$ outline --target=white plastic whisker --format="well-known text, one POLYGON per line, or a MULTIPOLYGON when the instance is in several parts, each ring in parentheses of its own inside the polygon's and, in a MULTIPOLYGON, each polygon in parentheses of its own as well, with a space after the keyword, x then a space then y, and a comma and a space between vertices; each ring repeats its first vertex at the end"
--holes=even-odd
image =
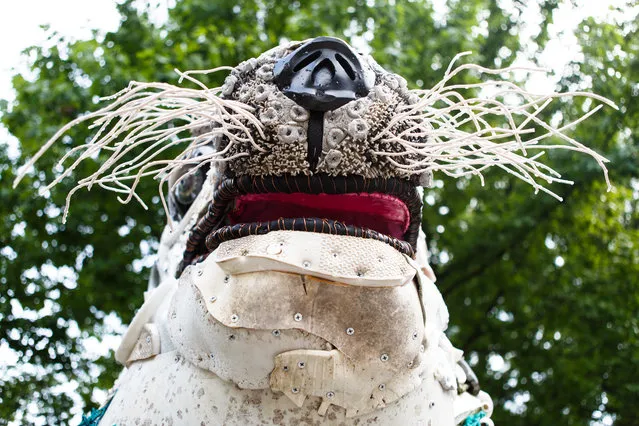
POLYGON ((141 178, 168 176, 173 170, 186 164, 194 164, 195 160, 186 158, 198 147, 222 135, 228 142, 225 148, 198 160, 206 162, 232 160, 225 157, 231 147, 238 143, 248 143, 259 152, 265 149, 254 139, 253 134, 264 137, 263 125, 253 113, 255 108, 237 101, 219 98, 220 88, 210 89, 198 80, 193 75, 232 69, 231 67, 220 67, 212 70, 177 72, 180 78, 196 85, 199 89, 191 89, 164 83, 131 82, 126 88, 111 96, 102 99, 112 102, 97 111, 80 116, 58 130, 22 168, 14 182, 15 187, 35 162, 58 140, 72 128, 84 123, 90 128, 97 129, 89 141, 71 149, 56 163, 61 167, 70 159, 75 158, 45 189, 50 189, 71 174, 82 162, 104 153, 106 157, 97 170, 89 176, 79 179, 75 187, 68 193, 63 218, 66 219, 71 196, 83 187, 89 189, 96 184, 110 191, 127 195, 117 198, 125 204, 134 199, 144 205, 136 190, 141 178), (169 151, 176 146, 184 147, 179 155, 164 159, 169 151), (196 137, 189 134, 195 130, 204 128, 210 129, 196 137))
POLYGON ((454 65, 466 52, 454 57, 443 76, 442 80, 429 90, 415 90, 410 92, 419 97, 415 103, 398 107, 394 115, 385 126, 372 140, 385 146, 396 146, 400 149, 378 149, 372 151, 373 155, 383 158, 394 167, 409 175, 417 175, 439 171, 455 177, 468 176, 482 176, 482 172, 490 167, 496 166, 531 185, 537 191, 545 192, 557 198, 557 194, 545 188, 544 183, 570 183, 548 166, 538 161, 541 155, 539 149, 550 150, 560 149, 585 153, 592 157, 603 171, 606 181, 610 185, 604 157, 565 133, 600 110, 604 104, 616 108, 615 104, 604 97, 581 91, 575 92, 540 94, 531 93, 508 81, 493 80, 464 84, 447 84, 457 75, 466 70, 474 71, 481 75, 498 75, 518 70, 538 72, 543 70, 526 67, 511 67, 500 69, 490 69, 472 64, 454 65), (559 126, 548 124, 539 116, 555 100, 570 99, 576 97, 586 97, 601 103, 574 120, 559 126), (536 150, 534 154, 527 156, 530 149, 536 150), (463 96, 467 92, 480 96, 463 96))

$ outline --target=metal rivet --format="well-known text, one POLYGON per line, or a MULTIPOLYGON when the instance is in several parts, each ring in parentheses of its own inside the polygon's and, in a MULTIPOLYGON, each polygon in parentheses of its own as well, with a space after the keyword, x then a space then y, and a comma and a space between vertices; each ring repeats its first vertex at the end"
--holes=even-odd
POLYGON ((411 368, 414 364, 413 360, 412 362, 411 360, 408 364, 408 367, 411 368))
POLYGON ((349 335, 353 335, 355 331, 353 328, 350 327, 346 329, 346 334, 349 335))
POLYGON ((209 302, 214 302, 218 299, 217 298, 216 296, 211 296, 209 300, 211 301, 209 302))
POLYGON ((385 353, 383 354, 382 354, 380 358, 382 362, 385 362, 389 360, 389 356, 385 353))
POLYGON ((335 395, 333 391, 330 391, 326 393, 326 397, 330 399, 334 397, 335 395))
POLYGON ((209 357, 212 359, 216 358, 215 357, 215 354, 214 353, 210 353, 209 357))
POLYGON ((422 343, 422 345, 420 345, 420 352, 424 352, 425 351, 425 347, 422 343))
POLYGON ((151 342, 151 336, 147 336, 146 338, 146 342, 149 343, 151 342))
POLYGON ((380 391, 384 391, 385 389, 385 384, 380 384, 378 387, 378 388, 380 391))
POLYGON ((294 386, 291 390, 291 392, 295 394, 299 393, 299 389, 295 387, 294 386))
POLYGON ((305 362, 301 361, 296 364, 299 366, 297 367, 301 369, 305 368, 306 365, 305 362))
POLYGON ((430 401, 429 404, 429 408, 433 408, 435 406, 435 402, 434 401, 430 401))
POLYGON ((239 316, 237 314, 233 314, 231 317, 231 322, 237 322, 239 320, 239 316))
POLYGON ((202 276, 203 274, 203 270, 198 270, 197 273, 198 276, 202 276))
POLYGON ((228 275, 227 274, 224 278, 224 283, 228 283, 230 280, 230 276, 228 275))
POLYGON ((284 366, 282 367, 283 371, 288 371, 289 367, 288 369, 288 366, 284 366))
POLYGON ((413 340, 417 339, 418 337, 418 332, 414 332, 412 336, 413 340))
POLYGON ((296 313, 294 316, 294 320, 298 322, 302 320, 303 318, 303 317, 301 313, 296 313))
POLYGON ((312 265, 311 264, 309 261, 305 261, 302 263, 303 267, 308 268, 312 265))
POLYGON ((281 331, 278 329, 276 329, 272 331, 273 336, 278 337, 281 335, 281 331))

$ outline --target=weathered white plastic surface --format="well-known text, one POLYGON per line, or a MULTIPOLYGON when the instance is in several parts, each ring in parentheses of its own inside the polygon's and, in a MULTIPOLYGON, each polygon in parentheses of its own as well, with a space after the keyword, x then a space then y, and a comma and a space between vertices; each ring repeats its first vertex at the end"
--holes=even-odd
MULTIPOLYGON (((215 373, 221 378, 232 382, 245 389, 263 389, 269 387, 269 375, 274 367, 274 359, 277 354, 290 350, 305 348, 326 349, 326 341, 316 336, 293 329, 229 328, 214 318, 207 309, 210 297, 204 299, 197 287, 187 279, 183 279, 180 286, 173 297, 168 316, 168 329, 171 340, 180 353, 190 362, 199 367, 215 373)), ((219 284, 224 286, 222 274, 219 278, 219 284)))
POLYGON ((126 363, 127 366, 136 361, 147 359, 159 354, 161 348, 159 331, 156 324, 148 323, 143 328, 132 351, 128 357, 126 363))
MULTIPOLYGON (((346 285, 340 282, 328 281, 311 276, 270 271, 241 273, 236 275, 225 274, 210 256, 203 262, 188 269, 180 280, 178 297, 189 292, 188 286, 192 284, 197 287, 208 310, 217 321, 231 328, 260 330, 289 329, 298 329, 323 338, 345 354, 356 363, 378 363, 379 368, 401 371, 407 369, 410 362, 418 363, 424 332, 424 319, 416 286, 410 281, 404 285, 383 288, 346 285), (384 353, 390 358, 383 364, 378 360, 384 353)), ((253 259, 247 259, 245 264, 249 264, 253 259)))
POLYGON ((301 408, 308 396, 322 397, 322 404, 318 410, 322 416, 332 404, 346 409, 346 417, 360 416, 383 408, 420 386, 422 380, 420 372, 424 371, 421 365, 396 374, 390 369, 380 368, 374 363, 357 364, 347 359, 343 353, 337 350, 323 351, 305 349, 281 353, 276 358, 276 364, 271 376, 271 389, 282 392, 301 408))
MULTIPOLYGON (((421 383, 424 321, 416 287, 411 281, 402 286, 381 288, 345 285, 308 276, 271 271, 226 275, 211 255, 207 260, 187 270, 180 279, 168 317, 171 340, 189 361, 245 388, 256 389, 268 387, 270 374, 272 383, 286 386, 285 393, 297 401, 305 395, 315 395, 324 388, 314 388, 321 381, 328 388, 319 394, 330 392, 339 396, 329 401, 348 409, 350 416, 371 411, 404 395, 421 383), (294 365, 308 364, 300 383, 295 381, 291 371, 278 371, 274 362, 293 353, 299 358, 294 365), (342 371, 342 375, 321 376, 313 355, 321 352, 331 353, 330 359, 325 358, 326 371, 342 371), (280 380, 272 380, 276 372, 280 372, 280 380), (294 397, 287 390, 298 388, 294 397)), ((449 354, 438 347, 442 360, 449 354)))
POLYGON ((161 305, 172 296, 177 286, 177 282, 174 278, 167 277, 158 288, 152 290, 148 297, 133 319, 120 345, 115 354, 115 357, 118 362, 125 365, 138 340, 143 329, 157 312, 161 305))
POLYGON ((422 425, 453 426, 453 413, 452 399, 446 394, 427 370, 424 375, 424 380, 419 388, 381 410, 353 418, 347 418, 345 409, 331 405, 323 416, 318 413, 322 402, 320 398, 308 397, 302 407, 298 407, 284 394, 267 389, 257 390, 244 390, 187 361, 175 351, 156 356, 153 360, 135 362, 120 381, 119 388, 101 423, 105 425, 209 425, 242 426, 263 424, 296 425, 318 424, 323 425, 422 425))
MULTIPOLYGON (((185 240, 170 232, 163 237, 159 254, 161 285, 152 291, 133 321, 116 359, 131 366, 120 376, 114 399, 101 424, 176 424, 192 425, 312 424, 453 425, 461 418, 486 406, 486 399, 463 394, 463 401, 457 396, 455 366, 461 355, 443 334, 448 322, 448 311, 426 267, 402 255, 402 266, 413 271, 408 273, 393 268, 379 269, 376 273, 396 281, 381 286, 370 276, 348 277, 339 266, 323 263, 321 270, 305 267, 306 274, 277 271, 283 263, 271 244, 243 242, 243 249, 255 253, 270 249, 270 271, 262 271, 263 256, 210 256, 204 263, 188 268, 179 281, 171 277, 185 240), (316 365, 317 370, 284 375, 282 367, 296 359, 304 363, 303 369, 316 365), (329 282, 324 276, 332 273, 355 281, 350 284, 329 282), (354 324, 352 333, 345 324, 322 317, 322 311, 354 324), (387 336, 390 343, 388 353, 377 350, 387 336), (400 281, 416 272, 417 281, 400 281), (388 325, 388 336, 380 332, 388 325), (399 320, 399 331, 392 331, 399 320), (418 356, 409 360, 414 351, 418 356)), ((385 247, 366 256, 374 261, 377 254, 385 252, 385 247)), ((343 244, 332 238, 331 247, 343 244)))
POLYGON ((408 264, 402 254, 387 244, 380 241, 349 236, 335 235, 293 231, 274 231, 264 235, 256 235, 223 242, 215 252, 215 259, 224 270, 233 274, 260 271, 278 271, 309 275, 356 286, 400 286, 412 279, 415 275, 415 269, 408 264))

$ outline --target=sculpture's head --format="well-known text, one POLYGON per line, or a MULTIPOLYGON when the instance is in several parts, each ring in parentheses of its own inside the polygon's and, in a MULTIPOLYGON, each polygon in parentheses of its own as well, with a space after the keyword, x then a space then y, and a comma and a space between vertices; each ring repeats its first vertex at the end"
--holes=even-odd
MULTIPOLYGON (((204 149, 223 161, 214 163, 215 191, 210 209, 200 221, 189 239, 184 266, 215 249, 220 242, 249 235, 263 234, 271 230, 292 230, 356 236, 383 241, 403 253, 413 257, 420 227, 421 198, 417 189, 427 170, 417 174, 411 164, 420 160, 410 149, 424 142, 427 137, 415 130, 415 120, 407 112, 419 98, 408 91, 405 79, 384 70, 369 56, 356 53, 344 42, 335 38, 321 37, 302 43, 295 43, 274 49, 233 69, 221 90, 222 98, 246 107, 252 115, 251 120, 233 117, 223 122, 212 120, 196 131, 204 149)), ((169 205, 173 219, 180 219, 194 192, 204 178, 204 172, 183 181, 170 192, 169 205)), ((174 177, 187 171, 184 167, 174 177)))
MULTIPOLYGON (((200 261, 223 241, 280 230, 289 230, 354 236, 382 241, 408 257, 415 257, 420 226, 421 197, 419 187, 430 185, 434 171, 451 176, 479 176, 487 167, 498 167, 531 184, 536 189, 555 195, 537 182, 564 182, 556 172, 539 162, 540 149, 564 148, 584 152, 594 157, 605 170, 603 157, 561 133, 575 123, 557 128, 540 120, 539 113, 555 98, 574 94, 533 95, 506 81, 489 81, 475 84, 453 85, 451 78, 468 68, 487 74, 498 74, 508 70, 489 70, 469 64, 447 69, 442 80, 427 90, 409 90, 405 79, 380 67, 370 55, 360 54, 340 39, 323 37, 282 45, 232 68, 222 87, 209 89, 193 76, 217 70, 178 73, 197 88, 184 88, 162 83, 132 83, 105 108, 75 120, 56 134, 28 164, 32 164, 66 129, 90 120, 99 130, 93 140, 72 150, 80 156, 51 186, 71 173, 77 163, 101 150, 112 152, 97 173, 80 180, 75 190, 96 185, 127 195, 122 202, 138 199, 135 189, 141 177, 153 176, 160 180, 160 186, 168 182, 168 203, 162 198, 171 218, 188 237, 180 265, 174 268, 178 276, 187 265, 200 261), (564 143, 549 146, 541 142, 549 137, 564 143), (183 148, 177 156, 165 157, 176 145, 183 148), (463 98, 464 91, 477 90, 473 97, 463 98)), ((584 94, 606 103, 610 102, 590 94, 584 94)), ((601 105, 586 114, 594 113, 601 105)))

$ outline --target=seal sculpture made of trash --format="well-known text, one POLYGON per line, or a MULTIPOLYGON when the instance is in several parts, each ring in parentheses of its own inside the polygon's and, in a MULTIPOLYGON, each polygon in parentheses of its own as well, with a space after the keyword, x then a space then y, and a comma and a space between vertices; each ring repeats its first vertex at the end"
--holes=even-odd
POLYGON ((78 178, 76 188, 68 195, 65 218, 73 192, 98 186, 120 193, 120 202, 144 201, 135 193, 139 180, 150 176, 159 180, 161 200, 169 216, 145 299, 127 331, 115 357, 124 367, 107 407, 86 423, 129 424, 247 425, 252 424, 341 424, 424 425, 491 424, 492 402, 445 333, 450 318, 429 266, 425 237, 421 230, 422 187, 429 186, 435 172, 455 177, 474 176, 483 180, 482 171, 496 166, 546 193, 557 196, 543 184, 570 183, 540 161, 544 149, 576 150, 592 156, 606 174, 605 159, 565 133, 610 101, 588 93, 534 95, 499 77, 512 69, 491 70, 467 63, 456 67, 457 55, 439 82, 427 90, 409 90, 405 79, 381 68, 371 56, 360 54, 340 39, 323 37, 282 45, 235 67, 177 73, 195 89, 161 83, 135 83, 110 98, 108 107, 79 117, 60 130, 30 161, 22 174, 71 127, 87 123, 97 129, 93 139, 72 149, 59 163, 68 165, 49 188, 68 176, 81 161, 107 153, 107 158, 93 175, 78 178), (577 120, 559 127, 545 122, 538 115, 556 98, 586 95, 599 103, 577 120), (209 88, 197 79, 198 74, 230 70, 223 87, 209 88), (481 83, 457 85, 450 80, 469 69, 485 77, 481 83), (167 150, 181 147, 180 155, 167 158, 167 150))

